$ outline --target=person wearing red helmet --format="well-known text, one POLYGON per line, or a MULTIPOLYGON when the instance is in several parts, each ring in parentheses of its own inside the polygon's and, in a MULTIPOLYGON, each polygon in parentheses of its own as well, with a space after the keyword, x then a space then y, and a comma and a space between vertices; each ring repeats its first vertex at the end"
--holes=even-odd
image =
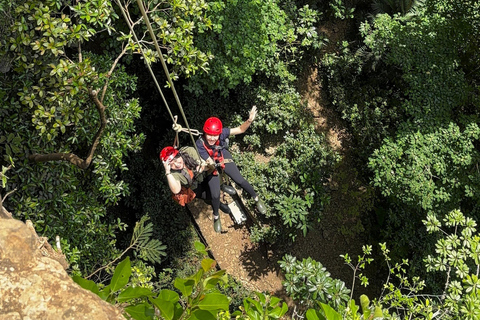
MULTIPOLYGON (((159 156, 164 166, 168 184, 172 194, 172 198, 178 203, 183 206, 190 202, 196 197, 202 199, 213 206, 211 199, 212 199, 209 187, 207 182, 204 178, 209 173, 204 171, 206 164, 202 164, 197 152, 193 147, 185 147, 178 150, 170 146, 163 148, 159 156)), ((225 213, 231 213, 228 205, 221 203, 216 208, 217 216, 219 207, 225 213)), ((221 224, 217 223, 214 227, 216 232, 221 232, 221 224)))
MULTIPOLYGON (((219 169, 221 168, 236 184, 240 186, 255 200, 258 211, 264 215, 266 212, 266 208, 263 202, 259 198, 253 187, 244 179, 235 163, 234 163, 231 155, 227 149, 227 138, 231 135, 236 135, 244 133, 255 119, 257 112, 256 106, 253 106, 249 114, 249 118, 244 123, 237 127, 233 128, 223 128, 221 120, 215 117, 211 117, 206 120, 203 128, 204 134, 196 140, 196 145, 200 155, 208 164, 214 165, 219 169)), ((215 213, 215 207, 219 205, 220 199, 220 178, 216 168, 214 172, 206 177, 212 197, 212 205, 215 213)), ((213 219, 219 219, 218 215, 213 219)))

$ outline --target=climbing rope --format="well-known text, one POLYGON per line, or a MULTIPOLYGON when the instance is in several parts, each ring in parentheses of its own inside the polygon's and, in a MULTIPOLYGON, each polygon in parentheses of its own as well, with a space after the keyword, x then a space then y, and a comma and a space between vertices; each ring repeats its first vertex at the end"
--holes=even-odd
POLYGON ((157 80, 149 63, 147 62, 145 54, 142 47, 140 46, 139 41, 136 34, 133 29, 133 27, 121 3, 120 4, 120 0, 116 0, 117 5, 120 7, 123 16, 132 34, 134 39, 137 44, 144 59, 146 65, 148 69, 161 96, 163 101, 166 106, 170 116, 173 122, 174 117, 170 109, 157 80))
POLYGON ((187 127, 187 129, 182 128, 181 125, 177 124, 177 116, 173 116, 173 115, 165 98, 155 75, 150 65, 147 60, 143 49, 133 28, 133 26, 120 0, 115 0, 120 9, 125 20, 131 32, 134 39, 137 44, 144 59, 146 65, 168 111, 173 123, 172 127, 176 131, 176 136, 174 142, 174 146, 177 150, 179 144, 178 141, 178 132, 188 132, 198 155, 199 152, 194 140, 193 135, 199 135, 198 130, 190 129, 180 101, 169 73, 157 40, 143 6, 143 2, 140 0, 137 3, 142 13, 142 16, 146 24, 160 58, 164 70, 178 106, 187 127))
MULTIPOLYGON (((194 139, 192 133, 185 115, 179 98, 167 67, 160 48, 155 34, 151 25, 148 17, 145 11, 144 4, 142 0, 137 0, 137 4, 142 14, 142 16, 146 24, 148 30, 153 41, 163 67, 164 71, 173 93, 179 109, 187 128, 193 144, 198 155, 200 156, 199 152, 194 139)), ((140 46, 138 42, 136 43, 140 46)))

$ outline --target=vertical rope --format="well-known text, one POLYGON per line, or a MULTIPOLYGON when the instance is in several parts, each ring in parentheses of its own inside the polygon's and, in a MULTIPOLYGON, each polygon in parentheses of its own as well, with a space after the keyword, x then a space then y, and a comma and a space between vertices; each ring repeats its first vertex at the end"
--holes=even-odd
POLYGON ((180 111, 183 119, 187 127, 194 147, 196 151, 199 156, 199 152, 192 134, 191 134, 189 125, 185 115, 180 101, 167 67, 157 40, 155 34, 151 25, 148 17, 146 14, 143 1, 141 0, 137 0, 137 3, 147 27, 148 30, 153 41, 163 67, 165 74, 173 92, 176 101, 180 111))
POLYGON ((117 4, 120 8, 123 16, 132 34, 134 39, 137 44, 144 59, 144 61, 149 71, 160 94, 165 105, 172 120, 172 122, 174 121, 174 117, 170 109, 157 80, 154 74, 152 69, 147 60, 144 52, 134 31, 132 26, 122 5, 119 0, 115 0, 117 4))

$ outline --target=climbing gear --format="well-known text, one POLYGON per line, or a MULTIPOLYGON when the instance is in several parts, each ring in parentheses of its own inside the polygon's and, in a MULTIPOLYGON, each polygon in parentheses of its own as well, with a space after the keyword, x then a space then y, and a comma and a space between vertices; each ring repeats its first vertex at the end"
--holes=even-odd
POLYGON ((187 129, 183 128, 180 124, 177 123, 178 116, 176 115, 175 114, 173 121, 174 122, 172 126, 173 129, 176 133, 174 141, 173 146, 178 149, 179 147, 179 142, 178 133, 180 132, 184 132, 189 133, 192 135, 198 136, 202 134, 202 133, 195 129, 187 129))
POLYGON ((220 233, 221 233, 222 229, 221 223, 220 216, 214 216, 213 223, 215 232, 220 233))
POLYGON ((256 202, 256 206, 258 211, 262 214, 266 214, 266 212, 267 210, 265 205, 261 199, 258 199, 256 202))
MULTIPOLYGON (((155 34, 145 10, 145 6, 142 0, 137 0, 137 4, 149 32, 151 38, 158 54, 158 57, 161 62, 167 80, 175 98, 176 102, 189 133, 197 154, 199 154, 197 147, 190 128, 179 98, 172 80, 164 58, 155 34)), ((143 48, 140 44, 140 42, 133 28, 134 25, 127 15, 125 7, 122 5, 121 0, 115 0, 121 11, 125 21, 129 28, 134 40, 138 47, 157 89, 161 96, 164 103, 173 122, 177 123, 162 92, 161 88, 151 67, 146 56, 143 48)))
POLYGON ((181 190, 179 193, 175 194, 172 193, 172 199, 176 202, 182 206, 184 206, 192 201, 196 196, 195 192, 192 191, 192 189, 181 186, 181 190))
MULTIPOLYGON (((176 102, 187 128, 197 154, 199 154, 199 152, 194 139, 186 117, 183 110, 181 103, 172 80, 163 55, 157 40, 156 36, 146 12, 147 7, 143 2, 143 0, 136 0, 139 9, 143 20, 145 22, 146 26, 156 50, 158 59, 159 59, 162 65, 166 78, 175 98, 176 102)), ((176 119, 174 118, 167 102, 155 75, 149 62, 151 60, 147 57, 143 48, 135 32, 134 27, 135 24, 128 15, 126 11, 128 4, 122 4, 122 0, 115 0, 122 13, 123 17, 129 28, 132 35, 133 39, 137 46, 137 53, 139 50, 141 54, 153 80, 167 110, 174 123, 173 128, 177 133, 181 130, 176 124, 176 119)), ((177 146, 177 138, 173 146, 177 146)), ((221 231, 221 226, 220 224, 219 232, 221 231)), ((221 126, 221 121, 218 122, 221 126)))
POLYGON ((230 214, 232 213, 231 210, 227 204, 220 202, 220 210, 226 214, 230 214))
POLYGON ((167 146, 161 150, 159 157, 162 161, 166 161, 169 162, 173 160, 178 153, 179 151, 174 148, 175 147, 167 146))
POLYGON ((216 117, 211 117, 206 120, 204 125, 203 130, 206 134, 214 136, 220 135, 222 132, 222 127, 223 129, 222 123, 220 119, 216 117))
POLYGON ((222 150, 224 149, 224 146, 221 146, 219 140, 216 141, 215 145, 211 146, 208 145, 202 137, 199 137, 199 139, 202 143, 205 149, 208 153, 215 163, 214 166, 215 166, 215 170, 213 171, 213 175, 218 175, 218 169, 224 169, 225 167, 225 160, 221 151, 222 150))
POLYGON ((191 169, 185 168, 180 171, 181 174, 186 178, 188 182, 188 186, 182 186, 180 192, 176 194, 172 194, 172 199, 176 202, 180 204, 182 206, 184 206, 193 200, 196 196, 196 195, 191 188, 193 181, 194 175, 191 169))

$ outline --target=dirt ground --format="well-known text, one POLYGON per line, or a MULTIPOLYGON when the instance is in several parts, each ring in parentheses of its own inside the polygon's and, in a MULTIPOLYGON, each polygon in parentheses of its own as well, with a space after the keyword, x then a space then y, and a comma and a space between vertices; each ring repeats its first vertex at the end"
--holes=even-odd
MULTIPOLYGON (((348 137, 338 116, 323 106, 323 102, 321 86, 317 78, 317 70, 313 68, 307 71, 299 85, 299 90, 312 113, 318 132, 324 132, 327 136, 330 145, 341 155, 342 159, 330 182, 331 198, 331 203, 326 209, 323 219, 313 232, 308 233, 306 237, 298 237, 293 247, 287 252, 279 252, 251 243, 249 237, 249 225, 236 225, 229 215, 221 214, 223 231, 220 235, 214 232, 211 217, 211 208, 199 200, 195 200, 189 207, 203 236, 220 268, 224 269, 246 287, 253 290, 270 293, 283 299, 292 307, 292 303, 287 296, 282 285, 283 276, 279 270, 277 261, 281 259, 284 254, 288 253, 301 259, 310 257, 324 265, 334 278, 339 278, 351 287, 353 273, 350 267, 346 265, 340 255, 347 253, 354 258, 361 253, 362 239, 362 227, 358 214, 360 208, 368 206, 369 196, 367 188, 358 180, 348 152, 348 137)), ((360 288, 356 288, 357 293, 363 293, 360 288)))

